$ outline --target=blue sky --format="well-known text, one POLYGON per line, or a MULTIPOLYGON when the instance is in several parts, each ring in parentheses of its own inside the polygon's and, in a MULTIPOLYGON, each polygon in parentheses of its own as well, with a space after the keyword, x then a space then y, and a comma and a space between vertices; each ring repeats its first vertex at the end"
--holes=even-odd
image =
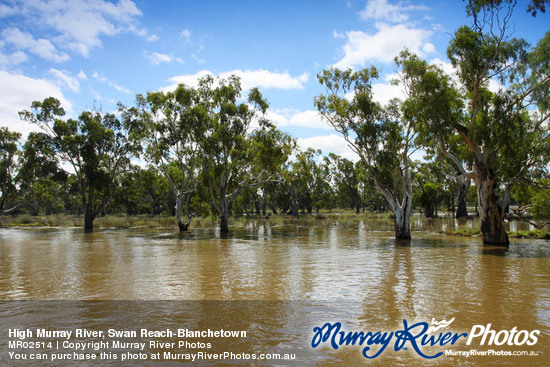
MULTIPOLYGON (((390 0, 246 1, 88 0, 0 0, 0 125, 26 133, 37 128, 19 120, 17 111, 29 108, 31 102, 50 96, 58 97, 72 116, 96 106, 106 111, 114 111, 117 101, 131 106, 137 93, 173 88, 179 82, 193 84, 199 76, 209 73, 223 76, 234 72, 241 77, 246 89, 257 85, 271 104, 269 116, 281 128, 296 138, 302 148, 310 146, 354 158, 344 141, 321 120, 314 110, 313 97, 323 92, 316 79, 317 73, 331 66, 360 68, 375 65, 383 71, 381 77, 374 87, 375 98, 382 102, 401 95, 400 89, 387 83, 395 69, 392 59, 404 46, 451 71, 446 55, 446 47, 454 31, 461 25, 470 23, 461 0, 394 1, 390 0)), ((514 36, 525 38, 533 44, 548 31, 549 15, 540 14, 535 19, 525 12, 526 2, 519 2, 514 15, 514 36)))

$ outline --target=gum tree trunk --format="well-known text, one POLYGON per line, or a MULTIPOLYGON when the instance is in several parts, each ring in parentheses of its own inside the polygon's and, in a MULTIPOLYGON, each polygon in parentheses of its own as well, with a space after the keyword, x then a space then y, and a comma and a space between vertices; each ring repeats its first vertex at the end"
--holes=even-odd
POLYGON ((463 218, 468 216, 467 207, 467 192, 470 185, 470 179, 463 176, 464 175, 459 175, 457 179, 459 186, 458 198, 457 207, 455 218, 463 218))
POLYGON ((225 189, 222 188, 221 193, 221 198, 220 207, 221 211, 220 220, 220 232, 223 233, 228 233, 229 231, 228 223, 229 211, 229 202, 227 201, 225 189))
POLYGON ((228 221, 228 213, 225 213, 221 215, 220 222, 220 231, 223 233, 227 233, 229 232, 228 221))
POLYGON ((394 219, 395 235, 395 239, 402 239, 407 240, 411 239, 410 228, 410 210, 406 207, 402 208, 398 206, 394 211, 395 221, 394 219))
POLYGON ((480 220, 482 236, 484 244, 501 245, 509 246, 509 239, 505 230, 504 223, 504 219, 498 204, 498 199, 496 191, 496 180, 482 167, 476 167, 478 171, 476 175, 476 185, 478 196, 478 211, 480 220))
POLYGON ((188 218, 187 223, 183 223, 182 216, 181 211, 182 213, 182 204, 183 198, 181 194, 177 196, 175 211, 176 209, 176 217, 179 230, 181 232, 187 231, 191 223, 191 218, 189 215, 188 218))
MULTIPOLYGON (((509 239, 506 233, 504 225, 504 214, 500 207, 497 192, 498 186, 494 171, 492 170, 489 162, 490 154, 482 150, 474 140, 469 135, 469 130, 460 124, 456 124, 455 128, 462 137, 472 153, 474 157, 473 166, 473 178, 475 183, 478 196, 478 212, 480 219, 483 244, 509 246, 509 239)), ((502 206, 505 207, 507 204, 504 199, 502 206)))
POLYGON ((92 205, 89 201, 85 204, 84 213, 84 232, 89 233, 93 232, 93 228, 94 214, 93 210, 92 205))
POLYGON ((300 189, 301 183, 300 181, 297 186, 294 194, 292 200, 291 207, 291 211, 292 215, 294 218, 298 218, 299 215, 298 210, 298 202, 300 189))
POLYGON ((375 186, 385 197, 391 208, 394 215, 395 238, 401 240, 411 240, 410 227, 410 219, 412 204, 412 186, 408 172, 408 166, 406 166, 406 172, 404 180, 406 184, 406 192, 400 205, 397 198, 388 190, 378 183, 376 176, 374 179, 375 186))

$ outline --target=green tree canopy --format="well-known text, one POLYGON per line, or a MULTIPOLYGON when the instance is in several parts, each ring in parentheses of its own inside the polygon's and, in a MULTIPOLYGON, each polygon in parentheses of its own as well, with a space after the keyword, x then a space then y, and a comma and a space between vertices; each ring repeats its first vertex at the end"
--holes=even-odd
POLYGON ((49 96, 41 102, 37 100, 31 104, 32 111, 25 110, 20 112, 21 118, 39 125, 50 138, 54 151, 61 160, 71 165, 77 178, 81 202, 84 213, 84 231, 93 231, 93 222, 96 216, 104 210, 112 198, 112 192, 121 171, 128 167, 131 158, 140 148, 140 144, 130 141, 128 129, 131 125, 131 120, 123 120, 112 114, 104 114, 98 111, 85 111, 80 114, 77 120, 71 118, 64 120, 65 112, 59 100, 49 96))

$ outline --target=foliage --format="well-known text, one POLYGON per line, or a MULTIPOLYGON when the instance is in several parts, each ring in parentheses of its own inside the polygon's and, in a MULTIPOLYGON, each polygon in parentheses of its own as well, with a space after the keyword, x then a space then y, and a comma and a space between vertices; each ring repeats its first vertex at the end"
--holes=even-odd
POLYGON ((267 181, 276 179, 278 172, 289 156, 292 148, 292 141, 290 136, 276 129, 264 116, 268 106, 258 89, 252 89, 247 97, 250 104, 238 102, 242 93, 240 79, 231 75, 227 80, 221 79, 216 81, 209 76, 200 80, 197 88, 203 125, 202 136, 198 141, 203 154, 202 159, 202 181, 209 191, 212 205, 220 216, 222 232, 228 232, 228 219, 230 206, 244 189, 259 186, 267 181), (256 130, 252 126, 252 122, 257 122, 259 126, 256 130))
POLYGON ((36 124, 43 128, 50 140, 53 151, 64 162, 71 165, 77 178, 81 203, 85 216, 85 231, 93 231, 93 220, 105 210, 111 200, 119 175, 130 163, 130 158, 141 148, 138 143, 130 141, 128 130, 132 121, 126 120, 122 121, 113 114, 104 114, 98 111, 85 111, 80 114, 77 121, 71 118, 65 120, 61 118, 66 114, 58 99, 50 97, 41 101, 36 101, 31 104, 32 111, 21 111, 20 115, 22 119, 36 124))
POLYGON ((6 206, 12 199, 16 191, 16 179, 15 174, 17 167, 16 155, 18 154, 17 143, 21 136, 21 134, 17 132, 11 132, 5 127, 0 127, 0 206, 0 216, 4 211, 6 206))
POLYGON ((325 70, 318 75, 319 82, 326 87, 326 94, 315 97, 315 104, 318 110, 334 129, 342 135, 352 149, 359 157, 378 191, 384 196, 395 215, 396 238, 410 239, 410 216, 412 201, 412 185, 410 173, 410 156, 414 151, 415 130, 413 120, 402 118, 400 102, 394 100, 384 107, 374 101, 372 94, 372 81, 379 76, 375 67, 358 71, 333 69, 325 70))

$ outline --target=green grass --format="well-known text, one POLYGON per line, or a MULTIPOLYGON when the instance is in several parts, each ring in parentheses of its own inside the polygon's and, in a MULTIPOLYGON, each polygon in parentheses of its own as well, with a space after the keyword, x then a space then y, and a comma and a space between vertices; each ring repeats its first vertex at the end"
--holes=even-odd
POLYGON ((450 235, 465 236, 480 236, 482 231, 478 228, 468 227, 463 227, 456 230, 446 230, 445 233, 450 235))
MULTIPOLYGON (((545 231, 541 230, 528 231, 524 230, 518 231, 507 231, 508 236, 511 238, 522 238, 545 239, 550 239, 550 232, 545 231)), ((478 228, 468 228, 464 227, 456 230, 448 230, 444 232, 449 235, 468 236, 481 236, 481 230, 478 228)))
MULTIPOLYGON (((275 225, 282 225, 290 223, 296 223, 300 225, 317 225, 323 223, 329 224, 335 222, 344 223, 352 225, 362 221, 370 226, 375 226, 379 224, 393 224, 391 213, 361 213, 357 214, 351 210, 317 211, 310 215, 300 215, 297 219, 287 215, 273 215, 258 218, 241 216, 230 218, 229 225, 233 227, 244 227, 252 221, 263 221, 275 225)), ((141 215, 131 216, 119 215, 98 216, 94 221, 94 228, 108 228, 123 229, 136 227, 155 228, 164 228, 177 227, 176 221, 174 217, 161 215, 157 216, 141 215)), ((28 214, 24 214, 17 216, 0 216, 0 227, 83 227, 83 216, 64 215, 32 216, 28 214)), ((220 220, 212 216, 192 218, 191 228, 200 228, 216 226, 220 220)))
POLYGON ((531 231, 524 231, 508 232, 510 238, 529 238, 546 239, 550 239, 550 232, 548 232, 541 230, 535 230, 531 231))

